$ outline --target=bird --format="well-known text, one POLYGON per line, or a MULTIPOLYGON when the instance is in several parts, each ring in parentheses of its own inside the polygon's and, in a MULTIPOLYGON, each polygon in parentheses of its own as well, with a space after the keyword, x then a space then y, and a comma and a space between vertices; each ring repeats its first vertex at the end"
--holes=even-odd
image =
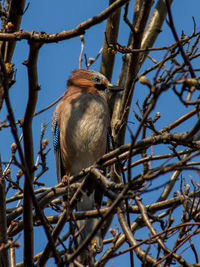
MULTIPOLYGON (((110 121, 109 98, 111 94, 110 91, 121 90, 118 86, 112 85, 104 75, 96 71, 85 69, 75 69, 72 73, 67 82, 67 88, 61 100, 56 107, 53 113, 52 124, 53 142, 56 164, 58 182, 62 182, 63 177, 67 177, 78 174, 81 170, 86 168, 97 162, 107 151, 108 141, 108 132, 110 125, 110 121)), ((92 193, 84 192, 76 206, 76 211, 84 211, 96 209, 96 202, 95 188, 92 193)), ((81 232, 78 238, 78 243, 83 242, 96 226, 98 222, 98 218, 92 218, 78 221, 77 224, 81 232)), ((95 244, 95 249, 96 253, 102 252, 103 246, 103 241, 101 231, 99 229, 90 243, 95 244)))

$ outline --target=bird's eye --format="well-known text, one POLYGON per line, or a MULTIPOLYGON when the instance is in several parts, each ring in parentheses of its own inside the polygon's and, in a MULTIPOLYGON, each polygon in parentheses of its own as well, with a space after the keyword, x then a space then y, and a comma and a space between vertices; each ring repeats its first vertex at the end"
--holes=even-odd
POLYGON ((98 83, 102 82, 101 81, 99 77, 94 77, 94 81, 98 83))

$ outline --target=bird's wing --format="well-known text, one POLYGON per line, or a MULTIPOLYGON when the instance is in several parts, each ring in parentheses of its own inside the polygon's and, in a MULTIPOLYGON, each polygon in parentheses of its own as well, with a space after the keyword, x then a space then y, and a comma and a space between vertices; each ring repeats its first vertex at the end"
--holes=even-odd
POLYGON ((61 157, 60 144, 60 129, 58 123, 57 116, 57 112, 55 111, 53 115, 52 131, 53 133, 53 144, 55 156, 56 162, 57 178, 59 183, 62 182, 62 178, 64 174, 64 169, 62 163, 61 157))
POLYGON ((108 128, 107 137, 107 142, 106 153, 110 152, 112 149, 113 144, 112 139, 112 133, 110 125, 108 128))

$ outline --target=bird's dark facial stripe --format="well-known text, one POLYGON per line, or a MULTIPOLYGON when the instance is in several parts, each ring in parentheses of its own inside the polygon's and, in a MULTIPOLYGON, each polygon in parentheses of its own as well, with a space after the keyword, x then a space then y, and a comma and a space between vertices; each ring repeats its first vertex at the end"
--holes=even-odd
POLYGON ((99 90, 104 90, 108 87, 104 84, 95 84, 95 88, 99 90))

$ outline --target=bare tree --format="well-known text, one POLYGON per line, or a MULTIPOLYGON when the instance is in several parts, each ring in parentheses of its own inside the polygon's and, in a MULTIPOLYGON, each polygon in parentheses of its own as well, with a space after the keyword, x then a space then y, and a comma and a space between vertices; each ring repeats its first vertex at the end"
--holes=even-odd
MULTIPOLYGON (((4 131, 8 128, 12 134, 13 142, 10 149, 10 159, 6 161, 3 150, 1 154, 2 161, 0 171, 0 266, 44 266, 50 258, 54 258, 56 266, 85 266, 78 257, 83 250, 87 248, 95 233, 101 229, 104 240, 103 254, 94 261, 88 258, 87 266, 103 266, 113 258, 126 254, 130 259, 130 266, 134 266, 136 259, 144 266, 169 266, 175 264, 183 266, 193 266, 199 263, 199 245, 193 239, 199 232, 200 221, 199 190, 198 176, 199 172, 200 123, 199 118, 199 69, 192 67, 200 55, 198 51, 200 35, 195 23, 190 35, 178 36, 170 6, 173 0, 137 0, 133 1, 123 0, 110 0, 107 8, 100 13, 76 26, 71 30, 50 34, 45 32, 27 31, 20 29, 21 20, 27 8, 24 0, 0 2, 1 31, 0 36, 0 108, 5 103, 7 110, 7 117, 0 121, 0 130, 4 131), (33 121, 38 119, 38 115, 54 106, 60 99, 56 100, 48 106, 36 113, 35 109, 38 99, 39 84, 37 67, 40 48, 46 47, 52 42, 58 48, 61 43, 78 36, 81 38, 81 51, 79 59, 79 68, 85 63, 85 68, 91 68, 101 55, 100 72, 111 80, 114 67, 116 54, 121 55, 123 59, 117 84, 124 89, 110 98, 111 120, 111 132, 110 151, 106 154, 94 165, 69 178, 67 186, 62 184, 56 184, 52 187, 45 187, 42 178, 47 172, 49 165, 47 155, 49 151, 49 140, 45 138, 46 124, 42 125, 40 142, 36 143, 33 137, 33 121), (29 50, 28 58, 23 64, 27 67, 28 87, 28 99, 24 100, 25 112, 22 119, 16 117, 15 110, 11 104, 12 96, 11 87, 16 82, 15 69, 12 61, 17 42, 27 39, 29 50), (82 187, 86 182, 91 173, 96 187, 100 188, 104 195, 104 200, 100 209, 84 212, 76 212, 74 208, 82 187), (103 47, 95 58, 83 58, 84 50, 85 33, 106 19, 105 39, 103 47), (170 94, 185 111, 175 120, 161 127, 159 123, 162 119, 162 110, 155 111, 160 100, 165 94, 170 94), (100 217, 97 227, 82 244, 76 247, 76 239, 82 229, 77 230, 77 221, 81 219, 100 217), (165 18, 174 38, 174 42, 163 47, 153 47, 160 32, 165 18), (40 235, 46 236, 47 240, 44 250, 34 255, 34 231, 39 225, 42 229, 40 235), (122 44, 117 42, 121 19, 129 30, 129 38, 122 44), (24 236, 24 243, 20 246, 24 248, 23 261, 16 263, 15 252, 20 245, 17 237, 22 231, 24 236), (143 89, 140 103, 133 96, 137 86, 143 89), (62 207, 62 196, 66 194, 68 198, 66 207, 62 207), (159 60, 151 54, 158 51, 163 54, 159 60), (125 134, 130 135, 130 142, 125 144, 125 134), (134 114, 134 121, 129 121, 130 113, 134 114), (62 236, 61 232, 67 226, 68 231, 62 236), (109 170, 105 176, 101 170, 109 170), (121 248, 125 243, 129 244, 127 248, 121 248), (186 256, 186 251, 190 252, 190 259, 186 256), (148 60, 148 68, 143 65, 148 60), (129 8, 133 3, 134 11, 129 8), (35 146, 40 148, 36 153, 35 146), (108 232, 113 236, 109 239, 108 232), (46 216, 49 211, 52 215, 46 216)), ((169 113, 171 108, 168 102, 169 113)))

